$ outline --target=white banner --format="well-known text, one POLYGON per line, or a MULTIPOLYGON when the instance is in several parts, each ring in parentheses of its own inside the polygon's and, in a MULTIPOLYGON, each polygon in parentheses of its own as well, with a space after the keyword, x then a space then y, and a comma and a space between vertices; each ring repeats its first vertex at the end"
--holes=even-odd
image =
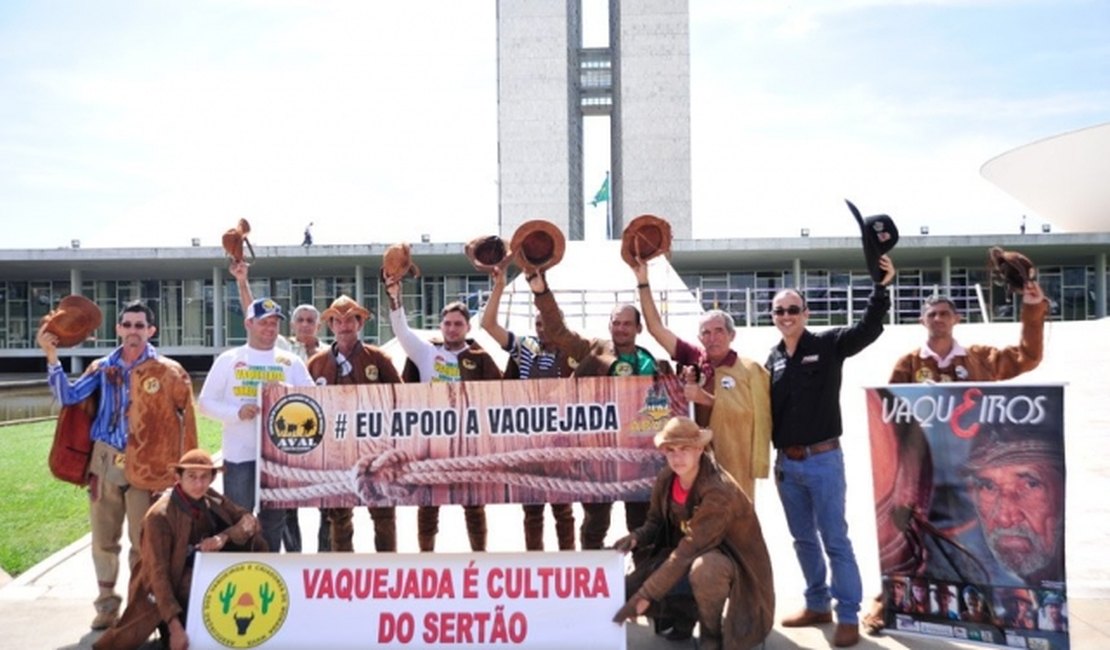
POLYGON ((625 650, 626 629, 610 619, 624 603, 624 557, 616 551, 584 551, 572 553, 382 554, 345 554, 198 553, 194 567, 187 628, 191 649, 252 648, 450 648, 457 650, 497 647, 562 650, 574 648, 625 650))

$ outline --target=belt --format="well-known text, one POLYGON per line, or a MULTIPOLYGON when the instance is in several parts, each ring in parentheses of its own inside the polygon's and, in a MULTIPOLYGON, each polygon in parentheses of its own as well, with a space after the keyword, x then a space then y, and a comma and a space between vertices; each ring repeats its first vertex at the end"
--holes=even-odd
POLYGON ((840 448, 839 438, 833 438, 809 445, 795 445, 782 448, 781 451, 788 459, 796 461, 803 460, 811 456, 840 448))

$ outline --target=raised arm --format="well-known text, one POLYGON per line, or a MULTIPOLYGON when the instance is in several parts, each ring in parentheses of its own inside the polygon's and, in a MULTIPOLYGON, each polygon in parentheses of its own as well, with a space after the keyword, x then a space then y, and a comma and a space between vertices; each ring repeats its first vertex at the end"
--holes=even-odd
POLYGON ((665 326, 655 304, 648 277, 647 263, 637 259, 637 264, 633 269, 637 282, 637 288, 643 316, 649 333, 666 351, 674 359, 677 349, 677 336, 665 326))
POLYGON ((564 317, 547 285, 545 277, 541 272, 528 277, 529 285, 533 293, 534 303, 543 320, 545 336, 553 345, 573 359, 580 360, 584 358, 589 354, 591 347, 591 341, 567 328, 564 317))
POLYGON ((253 301, 253 297, 249 285, 249 263, 243 261, 238 262, 232 262, 229 268, 229 272, 236 280, 242 311, 245 317, 248 314, 249 308, 253 301))
POLYGON ((498 323, 498 314, 500 301, 507 282, 506 269, 502 266, 497 266, 491 275, 492 285, 491 292, 482 313, 481 326, 503 349, 509 344, 509 332, 498 323))

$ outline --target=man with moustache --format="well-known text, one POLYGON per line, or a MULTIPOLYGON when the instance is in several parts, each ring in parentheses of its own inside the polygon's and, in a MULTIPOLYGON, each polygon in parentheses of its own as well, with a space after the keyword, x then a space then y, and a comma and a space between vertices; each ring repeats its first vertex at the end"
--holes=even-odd
POLYGON ((134 569, 139 559, 141 521, 152 503, 154 494, 174 484, 172 463, 184 453, 197 447, 197 438, 191 379, 178 363, 160 355, 149 342, 156 332, 153 311, 139 300, 126 304, 118 315, 115 331, 122 344, 105 357, 95 360, 78 380, 69 382, 57 356, 58 337, 42 327, 36 340, 47 356, 48 383, 56 399, 63 405, 73 405, 96 394, 99 401, 90 432, 94 445, 88 471, 89 514, 92 558, 100 592, 94 602, 96 614, 90 626, 93 630, 105 630, 117 621, 122 598, 115 591, 119 568, 120 542, 125 519, 130 543, 129 566, 134 569))
MULTIPOLYGON (((297 386, 312 386, 313 382, 303 362, 289 351, 277 349, 279 324, 285 317, 279 305, 270 298, 260 298, 250 303, 244 323, 247 333, 247 344, 225 351, 215 361, 204 383, 198 400, 202 413, 223 423, 224 496, 248 509, 254 507, 258 451, 257 419, 263 415, 257 402, 261 386, 273 382, 297 386)), ((286 509, 261 508, 257 514, 267 546, 275 552, 279 549, 285 529, 286 509)))
MULTIPOLYGON (((371 314, 357 302, 346 295, 340 295, 321 315, 335 338, 331 346, 316 353, 308 362, 309 373, 319 385, 344 385, 378 383, 400 383, 401 379, 388 355, 376 346, 363 343, 361 337, 363 327, 371 314)), ((325 515, 330 522, 331 551, 353 552, 353 508, 328 508, 325 515)), ((397 548, 395 507, 369 507, 375 530, 375 549, 380 552, 395 552, 397 548)))
POLYGON ((883 321, 891 305, 887 287, 894 278, 896 269, 888 256, 882 255, 876 262, 883 275, 875 282, 864 314, 857 324, 814 333, 806 328, 809 314, 804 297, 794 288, 776 293, 772 303, 773 320, 783 338, 772 350, 765 366, 771 374, 771 395, 776 484, 806 583, 804 610, 783 619, 783 627, 802 627, 832 622, 832 599, 836 600, 837 627, 833 643, 839 647, 854 646, 859 640, 858 612, 862 596, 860 573, 849 536, 846 518, 846 482, 844 460, 839 440, 843 430, 839 401, 843 362, 875 341, 883 332, 883 321), (831 583, 826 579, 831 567, 831 583))
MULTIPOLYGON (((467 337, 470 330, 470 313, 465 304, 457 301, 444 306, 440 314, 440 333, 443 341, 427 341, 421 338, 409 327, 406 314, 401 302, 401 279, 386 276, 385 283, 391 306, 390 319, 393 330, 407 357, 403 378, 407 382, 450 382, 500 379, 502 374, 494 359, 475 342, 467 337)), ((473 551, 485 551, 487 543, 487 526, 484 505, 463 505, 470 546, 473 551)), ((421 552, 433 552, 438 531, 439 506, 432 505, 418 507, 418 544, 421 552)))

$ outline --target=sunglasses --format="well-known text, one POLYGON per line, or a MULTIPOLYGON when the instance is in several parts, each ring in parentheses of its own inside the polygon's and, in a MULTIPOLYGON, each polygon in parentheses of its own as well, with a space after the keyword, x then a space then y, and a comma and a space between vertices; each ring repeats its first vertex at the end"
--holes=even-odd
POLYGON ((125 329, 145 329, 149 326, 144 322, 123 321, 119 323, 119 326, 125 329))
POLYGON ((790 315, 795 316, 801 314, 804 308, 798 305, 792 305, 788 307, 777 307, 772 310, 772 314, 776 316, 790 315))

